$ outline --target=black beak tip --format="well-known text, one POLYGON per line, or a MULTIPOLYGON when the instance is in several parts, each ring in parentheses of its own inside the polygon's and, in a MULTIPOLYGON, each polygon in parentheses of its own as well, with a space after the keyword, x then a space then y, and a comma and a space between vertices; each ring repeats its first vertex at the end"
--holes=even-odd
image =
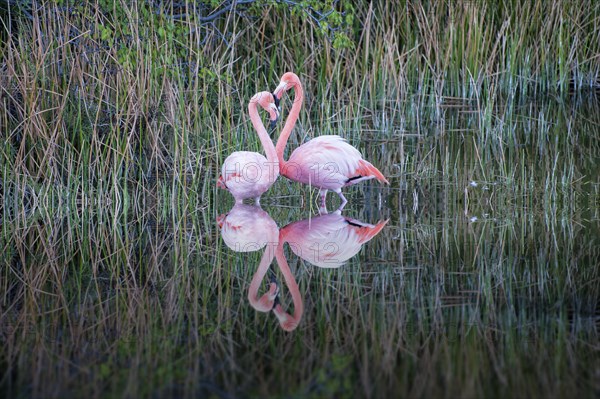
POLYGON ((277 279, 275 275, 275 273, 271 273, 269 277, 269 282, 272 283, 276 284, 278 283, 277 279))
POLYGON ((277 122, 277 119, 273 120, 271 120, 269 126, 269 128, 271 131, 274 130, 277 122))
POLYGON ((280 100, 276 95, 274 92, 272 93, 274 100, 274 102, 278 109, 280 108, 280 100))

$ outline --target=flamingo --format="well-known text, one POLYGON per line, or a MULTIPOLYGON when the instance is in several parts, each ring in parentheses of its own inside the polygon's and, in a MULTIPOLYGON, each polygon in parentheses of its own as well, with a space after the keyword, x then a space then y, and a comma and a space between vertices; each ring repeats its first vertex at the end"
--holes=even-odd
POLYGON ((342 202, 341 207, 348 203, 341 190, 344 187, 356 184, 362 181, 374 178, 383 183, 390 184, 384 176, 377 168, 363 158, 359 151, 338 135, 326 135, 315 138, 303 144, 294 150, 286 162, 283 157, 283 153, 290 135, 299 115, 303 100, 303 88, 297 75, 292 72, 287 72, 282 76, 279 84, 273 93, 277 104, 286 91, 293 88, 295 92, 294 103, 276 145, 276 150, 281 174, 291 180, 314 186, 320 189, 321 206, 324 206, 327 192, 331 190, 337 193, 342 202))
POLYGON ((278 119, 279 112, 274 100, 274 96, 268 92, 264 91, 256 94, 251 98, 248 107, 251 121, 258 135, 266 154, 266 158, 260 153, 245 151, 237 151, 228 156, 222 166, 222 173, 217 182, 217 186, 231 192, 237 203, 242 203, 244 199, 254 198, 256 204, 260 204, 260 198, 273 184, 279 175, 278 158, 272 141, 259 116, 257 106, 259 105, 269 113, 272 127, 278 119))

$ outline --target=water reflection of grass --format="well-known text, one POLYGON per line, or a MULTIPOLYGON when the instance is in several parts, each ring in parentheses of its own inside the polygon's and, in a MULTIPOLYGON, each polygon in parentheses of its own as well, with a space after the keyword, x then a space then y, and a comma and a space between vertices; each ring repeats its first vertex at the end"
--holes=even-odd
MULTIPOLYGON (((455 218, 441 219, 434 212, 415 215, 385 231, 365 249, 365 253, 337 271, 314 268, 286 252, 304 298, 305 316, 294 334, 281 332, 274 320, 250 308, 245 295, 261 253, 250 253, 240 257, 213 249, 219 239, 199 222, 161 227, 108 225, 78 232, 67 225, 38 225, 3 237, 2 299, 3 389, 5 393, 29 391, 33 395, 87 395, 100 392, 140 394, 275 394, 344 396, 357 392, 378 396, 394 391, 411 396, 486 396, 498 394, 563 395, 574 393, 590 396, 596 387, 598 268, 597 243, 588 230, 596 228, 576 216, 568 223, 546 224, 541 216, 517 214, 512 220, 469 222, 458 207, 455 218)), ((291 305, 284 289, 281 302, 291 305)))
MULTIPOLYGON (((158 33, 169 21, 157 17, 150 26, 137 26, 117 48, 106 30, 71 36, 73 26, 83 33, 96 17, 41 8, 36 29, 23 28, 1 43, 0 84, 2 263, 0 274, 0 393, 40 396, 145 396, 166 394, 232 396, 387 396, 593 396, 598 393, 598 211, 599 106, 597 96, 584 94, 583 86, 598 84, 597 3, 547 2, 540 0, 526 5, 512 4, 502 10, 475 2, 439 2, 395 8, 390 2, 357 11, 356 49, 336 50, 305 21, 293 18, 294 33, 273 24, 290 16, 281 11, 263 23, 240 26, 237 20, 219 25, 239 35, 233 46, 213 40, 198 48, 201 32, 190 32, 183 43, 158 33), (247 306, 245 293, 261 254, 238 256, 222 250, 214 220, 229 205, 229 194, 214 189, 221 159, 234 149, 260 150, 244 111, 252 93, 275 86, 279 74, 291 65, 302 77, 309 93, 293 145, 317 134, 342 133, 392 180, 390 189, 368 184, 348 189, 352 205, 345 213, 368 222, 390 217, 389 227, 339 272, 315 269, 289 256, 307 308, 301 325, 293 335, 280 331, 273 320, 247 306)), ((311 191, 280 179, 263 203, 280 226, 307 216, 311 191)))

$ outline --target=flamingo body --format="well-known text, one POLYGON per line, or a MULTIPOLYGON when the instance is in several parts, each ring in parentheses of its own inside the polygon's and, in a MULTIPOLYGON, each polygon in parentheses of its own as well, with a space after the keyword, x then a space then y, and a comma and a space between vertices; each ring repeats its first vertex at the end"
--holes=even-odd
POLYGON ((258 198, 268 190, 274 183, 279 175, 279 165, 277 161, 269 161, 266 157, 259 153, 246 151, 237 151, 228 156, 222 166, 222 173, 217 184, 219 187, 228 189, 237 201, 252 198, 258 198))
POLYGON ((295 149, 281 170, 283 175, 292 180, 317 187, 321 189, 337 191, 344 187, 352 185, 365 180, 376 178, 381 181, 387 183, 385 177, 371 164, 362 158, 360 152, 341 137, 336 135, 328 135, 315 138, 295 149))

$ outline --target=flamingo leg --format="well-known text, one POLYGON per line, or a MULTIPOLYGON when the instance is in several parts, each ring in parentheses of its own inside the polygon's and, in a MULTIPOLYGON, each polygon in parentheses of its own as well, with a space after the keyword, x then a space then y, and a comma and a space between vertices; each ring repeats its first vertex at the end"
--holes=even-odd
POLYGON ((328 214, 328 212, 327 208, 325 204, 321 204, 321 206, 319 208, 319 215, 324 215, 328 214))
POLYGON ((341 213, 343 210, 346 204, 344 203, 342 203, 336 210, 335 212, 341 214, 341 213))
POLYGON ((326 200, 326 196, 328 191, 327 189, 321 189, 319 190, 320 202, 320 207, 325 207, 326 200))
POLYGON ((342 208, 346 205, 348 201, 347 200, 343 194, 340 188, 339 188, 335 190, 334 190, 338 195, 340 198, 342 202, 340 206, 340 208, 342 208))

